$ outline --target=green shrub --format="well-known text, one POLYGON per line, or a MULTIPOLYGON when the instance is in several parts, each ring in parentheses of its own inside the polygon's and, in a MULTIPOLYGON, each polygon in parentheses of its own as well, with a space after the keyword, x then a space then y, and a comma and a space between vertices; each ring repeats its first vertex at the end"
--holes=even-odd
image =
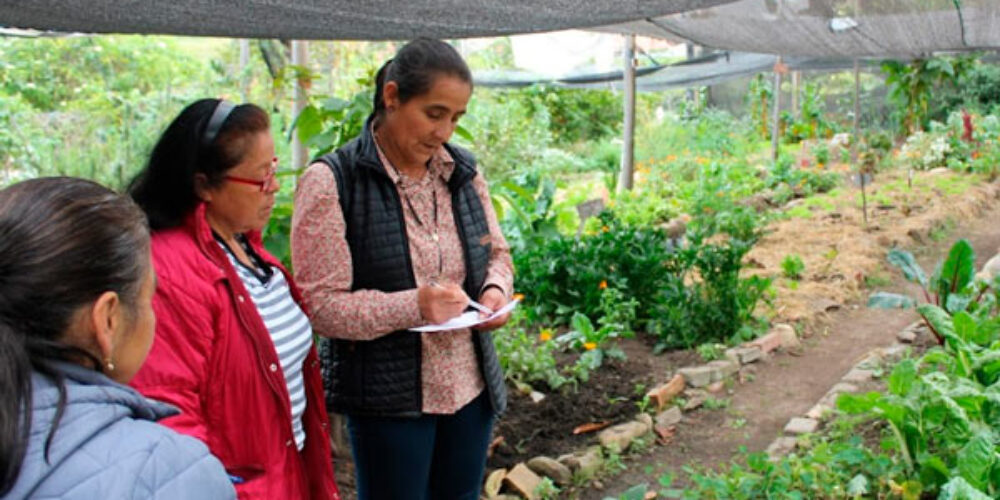
POLYGON ((795 254, 789 254, 783 258, 780 264, 783 276, 789 279, 800 279, 805 268, 805 265, 800 257, 795 254))

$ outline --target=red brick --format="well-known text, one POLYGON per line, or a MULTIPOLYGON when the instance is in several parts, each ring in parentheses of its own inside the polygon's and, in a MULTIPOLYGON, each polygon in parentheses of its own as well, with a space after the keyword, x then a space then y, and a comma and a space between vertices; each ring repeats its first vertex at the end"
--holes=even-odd
POLYGON ((686 386, 683 375, 677 374, 668 382, 650 390, 646 395, 651 403, 656 405, 656 411, 659 412, 674 398, 683 392, 686 386))

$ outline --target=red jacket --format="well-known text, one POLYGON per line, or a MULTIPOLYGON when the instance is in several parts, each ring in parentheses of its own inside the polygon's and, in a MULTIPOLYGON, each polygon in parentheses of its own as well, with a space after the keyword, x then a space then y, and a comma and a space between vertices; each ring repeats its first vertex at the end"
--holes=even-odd
MULTIPOLYGON (((177 431, 203 440, 232 476, 240 499, 339 499, 332 466, 327 417, 318 362, 315 348, 308 354, 303 371, 307 403, 302 419, 307 438, 302 452, 297 451, 293 435, 287 387, 272 340, 239 276, 213 237, 202 205, 186 218, 184 225, 154 233, 152 239, 153 262, 158 281, 153 303, 157 321, 156 334, 150 354, 131 384, 146 396, 176 405, 182 414, 159 421, 177 431)), ((258 233, 247 235, 257 254, 283 271, 295 300, 302 306, 301 296, 289 273, 263 247, 258 233)))

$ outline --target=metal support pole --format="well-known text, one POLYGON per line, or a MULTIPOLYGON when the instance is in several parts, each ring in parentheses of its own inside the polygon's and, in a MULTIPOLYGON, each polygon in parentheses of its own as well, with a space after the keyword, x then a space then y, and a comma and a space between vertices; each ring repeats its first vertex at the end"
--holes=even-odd
POLYGON ((621 167, 619 179, 617 186, 617 192, 621 193, 632 189, 633 183, 634 141, 635 113, 635 93, 636 89, 635 74, 636 63, 635 56, 635 35, 627 35, 623 58, 624 62, 624 78, 623 82, 624 92, 624 116, 621 167))
MULTIPOLYGON (((298 133, 293 134, 292 157, 292 165, 294 169, 302 168, 308 160, 308 152, 305 146, 299 138, 298 133)), ((307 66, 308 42, 304 41, 293 40, 291 43, 292 61, 293 66, 307 66)), ((297 117, 307 104, 307 98, 306 91, 297 77, 294 86, 293 109, 293 116, 297 117)))
POLYGON ((778 157, 778 147, 780 131, 781 85, 782 77, 782 73, 781 69, 783 65, 781 56, 778 56, 775 64, 774 73, 774 79, 773 98, 774 104, 772 122, 772 160, 776 162, 778 157))

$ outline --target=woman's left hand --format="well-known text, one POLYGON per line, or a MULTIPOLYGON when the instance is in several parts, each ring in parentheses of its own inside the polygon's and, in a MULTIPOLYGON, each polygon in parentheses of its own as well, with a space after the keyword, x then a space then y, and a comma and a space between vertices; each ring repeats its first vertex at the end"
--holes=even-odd
MULTIPOLYGON (((507 305, 509 301, 500 289, 494 286, 490 286, 481 295, 478 302, 490 309, 496 311, 507 305)), ((476 326, 475 330, 486 331, 493 330, 502 326, 511 318, 509 312, 488 322, 476 326)), ((480 316, 487 316, 484 312, 480 316)))

